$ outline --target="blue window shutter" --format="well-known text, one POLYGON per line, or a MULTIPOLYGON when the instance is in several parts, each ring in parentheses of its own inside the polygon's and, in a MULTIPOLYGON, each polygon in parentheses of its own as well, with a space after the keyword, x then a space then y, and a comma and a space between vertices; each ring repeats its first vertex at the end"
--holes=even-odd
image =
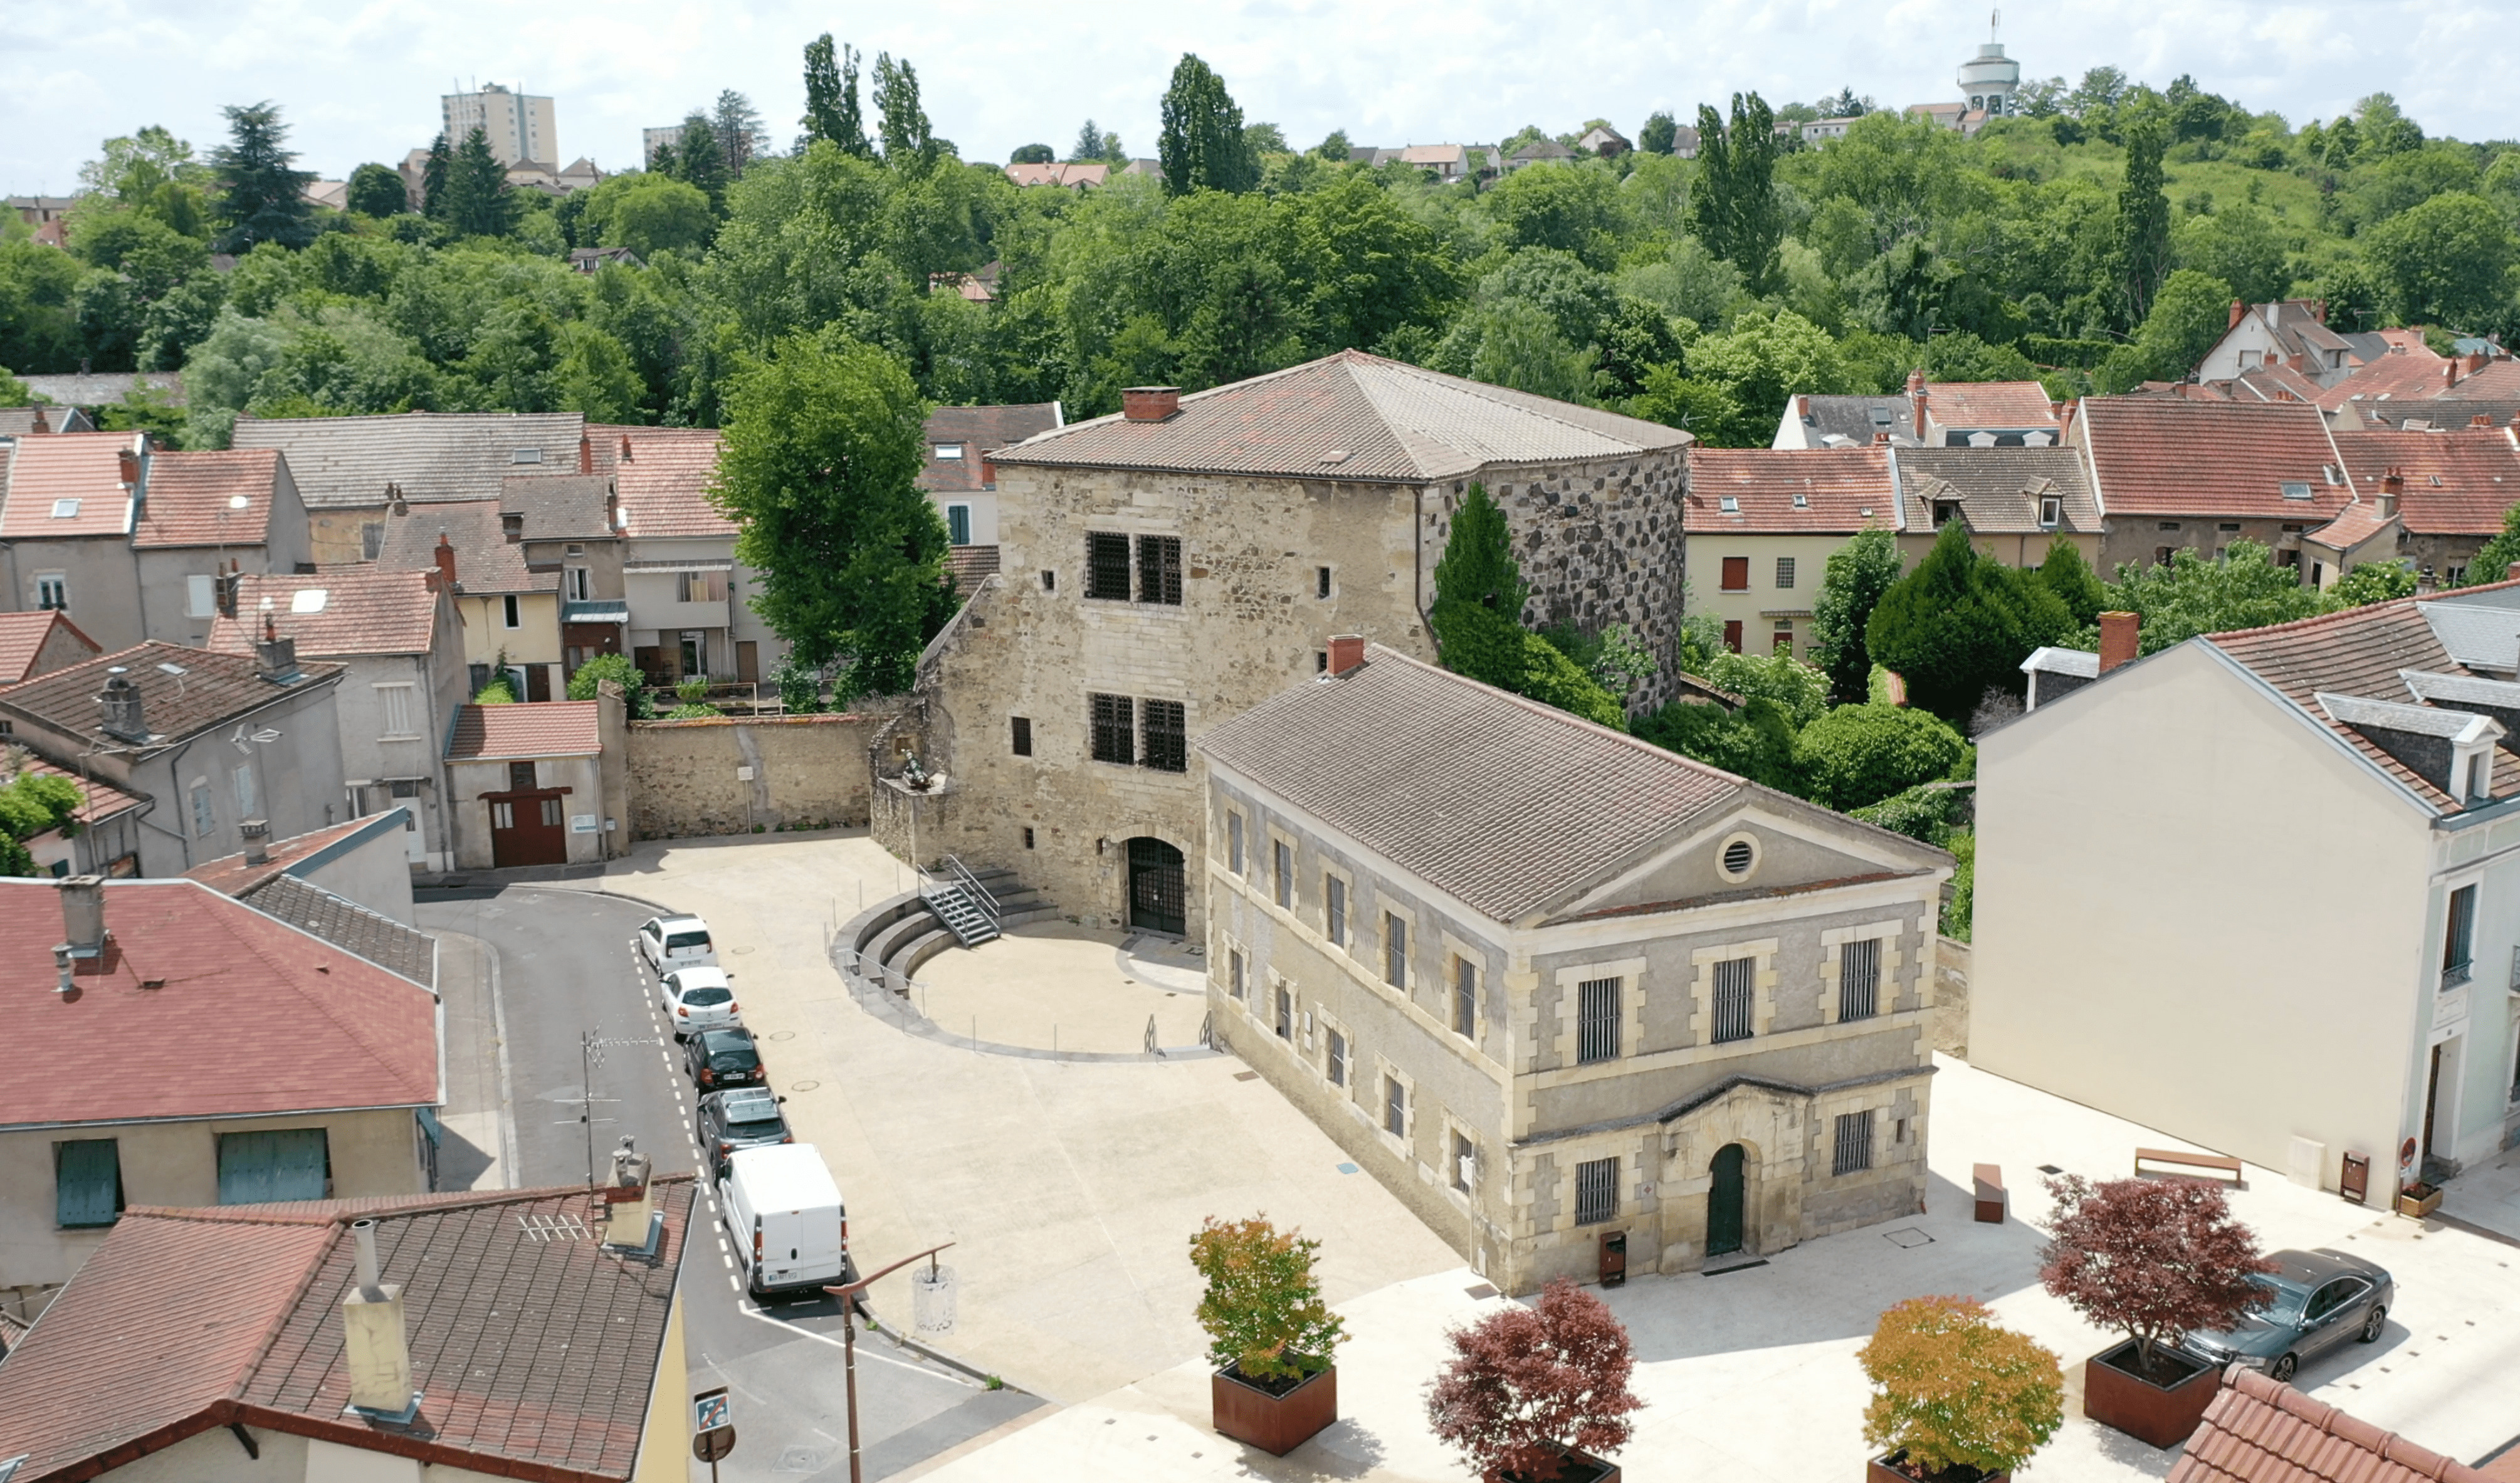
POLYGON ((66 1142, 56 1145, 57 1199, 57 1224, 65 1228, 100 1227, 113 1224, 121 1208, 117 1142, 109 1139, 66 1142))
POLYGON ((222 1205, 325 1198, 326 1131, 319 1128, 220 1135, 219 1146, 219 1201, 222 1205))

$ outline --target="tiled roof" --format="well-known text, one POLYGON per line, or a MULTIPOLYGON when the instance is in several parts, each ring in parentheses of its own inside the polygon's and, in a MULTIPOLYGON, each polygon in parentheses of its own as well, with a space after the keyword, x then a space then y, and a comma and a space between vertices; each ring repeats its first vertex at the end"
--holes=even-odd
POLYGON ((0 501, 0 542, 82 536, 127 535, 131 531, 133 497, 121 478, 119 455, 143 447, 146 435, 132 432, 57 433, 18 440, 8 466, 5 503, 0 501))
POLYGON ((1841 445, 1873 446, 1878 433, 1889 433, 1895 444, 1909 447, 1916 442, 1912 404, 1904 393, 1892 394, 1798 394, 1790 402, 1805 428, 1807 446, 1818 447, 1832 437, 1844 440, 1841 445))
POLYGON ((171 405, 181 408, 186 404, 185 386, 181 373, 144 373, 104 372, 43 375, 21 375, 17 378, 37 397, 61 407, 100 407, 123 401, 136 382, 168 394, 171 405))
POLYGON ((456 552, 456 586, 464 593, 475 595, 559 591, 559 571, 529 572, 521 545, 506 541, 499 500, 478 500, 427 505, 413 504, 388 514, 377 563, 380 567, 427 571, 436 569, 435 551, 442 534, 456 552))
POLYGON ((77 736, 120 746, 129 742, 102 732, 98 697, 115 666, 138 688, 152 745, 171 743, 226 723, 289 693, 337 681, 343 669, 338 663, 300 661, 295 680, 281 682, 261 678, 256 658, 153 641, 37 677, 0 692, 0 712, 13 710, 77 736), (162 665, 183 671, 172 675, 162 665))
POLYGON ((1933 502, 1958 499, 1968 529, 1980 533, 2036 533, 2049 528, 2095 533, 2101 524, 2080 452, 2069 447, 1958 449, 1948 448, 1899 449, 1894 460, 1905 502, 1905 526, 1915 531, 1933 529, 1933 502), (2061 527, 2044 526, 2040 520, 2042 500, 2058 498, 2063 517, 2061 527))
POLYGON ((309 509, 381 506, 388 501, 387 485, 397 486, 407 501, 497 500, 502 480, 515 472, 537 470, 553 473, 575 472, 584 421, 580 413, 410 413, 370 416, 297 419, 238 418, 231 444, 238 449, 278 449, 287 455, 300 497, 309 509), (518 462, 519 450, 532 450, 533 459, 518 462))
POLYGON ((294 876, 280 874, 248 892, 245 899, 253 907, 427 988, 435 989, 435 940, 414 928, 294 876))
POLYGON ((946 569, 954 581, 956 592, 967 596, 975 591, 981 581, 1000 570, 1000 548, 995 545, 968 545, 949 548, 946 555, 946 569))
POLYGON ((205 862, 184 873, 186 878, 197 880, 226 895, 243 899, 278 876, 320 857, 330 858, 336 847, 389 828, 398 835, 403 831, 398 813, 391 811, 363 817, 281 840, 268 841, 265 864, 249 865, 242 851, 205 862))
POLYGON ((2088 447, 2099 503, 2109 515, 2274 518, 2318 523, 2341 513, 2355 489, 2328 479, 2339 461, 2321 412, 2307 403, 2206 402, 2181 396, 2087 397, 2073 431, 2074 439, 2088 447), (2284 484, 2307 485, 2306 498, 2286 498, 2284 484))
MULTIPOLYGON (((240 1423, 477 1472, 562 1483, 618 1483, 631 1477, 654 1392, 695 1196, 690 1176, 656 1176, 649 1187, 665 1222, 654 1259, 608 1253, 591 1234, 599 1210, 584 1189, 547 1189, 186 1209, 139 1206, 126 1213, 0 1371, 0 1450, 26 1457, 13 1483, 72 1483, 216 1426, 240 1423), (411 1427, 383 1427, 345 1414, 349 1393, 341 1305, 355 1284, 353 1219, 374 1218, 382 1281, 399 1286, 420 1416, 411 1427)), ((662 1387, 679 1408, 678 1374, 662 1387)))
POLYGON ((2060 420, 2045 387, 2036 381, 1976 382, 1927 382, 1926 389, 1928 417, 1944 428, 2017 428, 2055 427, 2060 420))
POLYGON ((37 611, 0 613, 0 687, 19 683, 32 674, 45 647, 59 629, 75 638, 74 648, 83 646, 86 654, 93 655, 101 652, 101 647, 74 626, 66 614, 54 609, 37 611))
POLYGON ((95 430, 84 412, 76 407, 37 405, 29 406, 0 407, 0 436, 25 436, 43 432, 95 430))
POLYGON ((983 480, 983 455, 1060 426, 1058 402, 982 406, 938 406, 925 424, 926 463, 920 479, 922 488, 939 493, 979 490, 993 486, 983 480), (938 457, 938 447, 958 447, 958 457, 938 457))
POLYGON ((2459 427, 2444 431, 2408 431, 2397 429, 2338 430, 2332 436, 2359 489, 2369 499, 2381 490, 2381 478, 2394 468, 2405 480, 2398 508, 2408 531, 2423 534, 2491 535, 2502 530, 2505 512, 2520 501, 2520 456, 2507 429, 2459 427))
POLYGON ((597 472, 613 473, 625 524, 623 533, 631 537, 733 536, 739 526, 708 500, 707 492, 715 473, 721 434, 715 429, 655 427, 590 425, 588 431, 597 472))
POLYGON ((526 540, 599 540, 615 538, 620 534, 608 521, 612 486, 610 475, 587 474, 511 476, 502 483, 500 512, 524 515, 523 533, 526 540))
POLYGON ((2336 518, 2306 533, 2303 538, 2334 551, 2347 554, 2397 522, 2397 517, 2383 515, 2375 502, 2363 500, 2348 506, 2336 518))
POLYGON ((474 761, 600 754, 599 700, 525 702, 490 705, 467 704, 460 709, 447 754, 448 761, 474 761))
MULTIPOLYGON (((146 799, 102 783, 80 777, 74 771, 58 766, 22 750, 24 757, 23 769, 34 774, 65 778, 79 787, 84 801, 74 812, 73 819, 80 826, 89 827, 142 804, 146 799)), ((0 776, 0 786, 11 780, 0 776)))
POLYGON ((2520 360, 2506 358, 2494 361, 2446 390, 2444 399, 2503 399, 2520 397, 2520 360))
POLYGON ((1349 481, 1420 481, 1467 475, 1494 465, 1601 459, 1685 446, 1690 436, 1671 427, 1444 375, 1349 349, 1294 368, 1181 397, 1178 413, 1160 422, 1130 422, 1119 414, 1070 425, 998 453, 996 463, 1221 473, 1349 481))
POLYGON ((1868 446, 1853 448, 1766 449, 1692 449, 1689 454, 1689 487, 1683 526, 1692 533, 1852 533, 1871 525, 1899 529, 1898 498, 1888 448, 1868 446), (1725 509, 1728 497, 1736 508, 1725 509))
POLYGON ((2217 390, 2229 400, 2268 402, 2301 401, 2319 404, 2326 388, 2287 361, 2248 369, 2230 381, 2201 385, 2200 390, 2217 390))
POLYGON ((1004 169, 1012 183, 1021 187, 1050 185, 1076 188, 1102 185, 1106 182, 1110 167, 1102 162, 1049 162, 1043 163, 1010 164, 1004 169))
POLYGON ((2321 406, 2331 410, 2347 400, 2409 399, 2434 397, 2452 388, 2453 384, 2445 371, 2454 363, 2420 346, 2412 348, 2393 347, 2333 385, 2321 388, 2316 398, 2321 406))
POLYGON ((1746 795, 1744 780, 1556 710, 1417 661, 1376 645, 1364 665, 1333 681, 1299 683, 1205 733, 1197 744, 1207 756, 1497 921, 1510 922, 1559 900, 1687 825, 1746 795))
POLYGON ((213 622, 206 647, 222 652, 251 655, 267 613, 278 636, 294 640, 297 653, 305 657, 427 653, 433 646, 440 600, 428 571, 363 565, 338 567, 304 575, 241 574, 237 583, 237 617, 218 616, 213 622))
POLYGON ((74 996, 59 994, 52 949, 65 932, 62 890, 52 882, 0 880, 0 1043, 41 1052, 44 1074, 0 1077, 0 1126, 97 1123, 435 1104, 438 1081, 434 998, 409 981, 191 880, 108 881, 102 886, 109 946, 102 957, 77 963, 74 996))
POLYGON ((2364 427, 2404 427, 2414 430, 2470 428, 2478 416, 2487 419, 2483 427, 2498 428, 2520 421, 2520 397, 2469 399, 2454 390, 2449 397, 2421 400, 2349 403, 2338 409, 2333 424, 2340 431, 2359 426, 2364 427))
POLYGON ((132 545, 141 549, 217 546, 259 546, 267 544, 270 514, 283 460, 276 450, 159 452, 152 458, 144 500, 132 545))
POLYGON ((2167 1483, 2485 1483, 2487 1474, 2357 1418, 2269 1377, 2234 1366, 2225 1372, 2223 1384, 2168 1473, 2167 1483))

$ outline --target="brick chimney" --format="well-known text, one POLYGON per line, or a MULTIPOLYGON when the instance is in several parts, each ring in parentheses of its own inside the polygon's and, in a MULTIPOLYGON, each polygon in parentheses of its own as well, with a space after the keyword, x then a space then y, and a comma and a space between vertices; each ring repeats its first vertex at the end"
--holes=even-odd
POLYGON ((1912 436, 1920 444, 1924 441, 1927 413, 1927 398, 1924 375, 1920 369, 1911 371, 1907 382, 1907 394, 1911 404, 1912 427, 1912 436))
POLYGON ((126 490, 136 488, 140 481, 140 460, 137 452, 129 447, 118 451, 117 457, 119 481, 126 490))
POLYGON ((2240 298, 2234 297, 2229 306, 2227 330, 2236 329, 2244 315, 2244 303, 2240 298))
POLYGON ((1365 660, 1366 638, 1355 635, 1334 635, 1329 638, 1328 673, 1334 677, 1342 675, 1362 665, 1365 660))
POLYGON ((438 542, 433 552, 435 566, 441 580, 447 588, 452 589, 457 585, 456 554, 450 543, 446 531, 440 530, 438 542))
POLYGON ((2098 615, 2100 632, 2100 672, 2104 674, 2135 659, 2138 653, 2139 620, 2138 613, 2124 611, 2104 611, 2098 615))
POLYGON ((246 863, 251 866, 260 866, 268 863, 268 842, 270 831, 268 820, 248 819, 242 822, 240 827, 246 863))
POLYGON ((407 1419, 416 1412, 419 1396, 414 1392, 401 1284, 382 1282, 375 1237, 376 1220, 363 1218, 350 1224, 354 1246, 354 1284, 342 1303, 346 1365, 350 1380, 349 1407, 370 1417, 407 1419))
POLYGON ((2464 367, 2462 378, 2473 375, 2482 370, 2489 360, 2489 356, 2483 351, 2471 351, 2464 359, 2464 367))
POLYGON ((1175 415, 1179 409, 1180 391, 1177 386, 1140 386, 1123 389, 1124 419, 1131 422, 1162 422, 1175 415))
POLYGON ((2493 425, 2490 416, 2483 414, 2474 414, 2471 418, 2469 427, 2489 427, 2493 425))
POLYGON ((2397 514, 2405 482, 2401 468, 2391 465, 2381 478, 2375 504, 2378 513, 2384 519, 2393 517, 2397 514))
POLYGON ((625 434, 621 437, 620 456, 621 462, 630 462, 634 460, 634 456, 632 440, 629 435, 625 434))
POLYGON ((2322 326, 2326 325, 2328 313, 2328 303, 2324 298, 2312 301, 2312 312, 2315 320, 2322 326))
POLYGON ((46 412, 39 406, 33 410, 33 417, 30 430, 35 433, 46 433, 52 430, 49 426, 46 412))
POLYGON ((257 671, 259 677, 267 682, 282 683, 297 678, 299 671, 294 654, 294 639, 278 636, 273 614, 267 609, 263 614, 263 634, 256 646, 257 671))
POLYGON ((579 442, 577 463, 578 472, 582 475, 592 474, 594 471, 593 458, 590 435, 582 431, 579 442))
POLYGON ((1891 444, 1892 434, 1886 430, 1878 430, 1873 435, 1873 445, 1886 447, 1891 444))

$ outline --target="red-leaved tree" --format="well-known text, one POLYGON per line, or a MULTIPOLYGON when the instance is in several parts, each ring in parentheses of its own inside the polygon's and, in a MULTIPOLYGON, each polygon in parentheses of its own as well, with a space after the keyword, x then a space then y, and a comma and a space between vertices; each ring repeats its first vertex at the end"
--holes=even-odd
POLYGON ((1446 1335, 1455 1355, 1430 1389, 1426 1409, 1435 1435, 1459 1450, 1483 1478, 1555 1479, 1560 1475, 1567 1446, 1598 1456, 1618 1450, 1631 1438, 1627 1416, 1644 1405, 1627 1388, 1635 1362, 1625 1329, 1600 1300, 1562 1278, 1548 1284, 1534 1307, 1508 1307, 1446 1335))
POLYGON ((2157 1346, 2193 1330, 2227 1330, 2272 1295, 2250 1277, 2277 1270, 2277 1264, 2261 1256, 2253 1231, 2231 1217, 2221 1188, 2187 1181, 2130 1179, 2094 1184, 2068 1174, 2046 1181, 2056 1206, 2041 1273, 2044 1287, 2097 1326, 2122 1331, 2137 1343, 2139 1368, 2157 1381, 2176 1379, 2155 1362, 2157 1346))

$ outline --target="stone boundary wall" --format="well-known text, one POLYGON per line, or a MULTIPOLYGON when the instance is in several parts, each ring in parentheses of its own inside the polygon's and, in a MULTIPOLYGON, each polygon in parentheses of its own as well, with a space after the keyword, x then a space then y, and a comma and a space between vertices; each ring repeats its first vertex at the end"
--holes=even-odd
POLYGON ((869 823, 869 744, 876 732, 892 719, 892 708, 789 717, 630 722, 627 745, 631 826, 636 840, 859 826, 869 823))
POLYGON ((1967 1060, 1969 1018, 1969 978, 1972 952, 1971 945, 1941 935, 1936 942, 1934 1004, 1931 1025, 1931 1049, 1959 1059, 1967 1060))

